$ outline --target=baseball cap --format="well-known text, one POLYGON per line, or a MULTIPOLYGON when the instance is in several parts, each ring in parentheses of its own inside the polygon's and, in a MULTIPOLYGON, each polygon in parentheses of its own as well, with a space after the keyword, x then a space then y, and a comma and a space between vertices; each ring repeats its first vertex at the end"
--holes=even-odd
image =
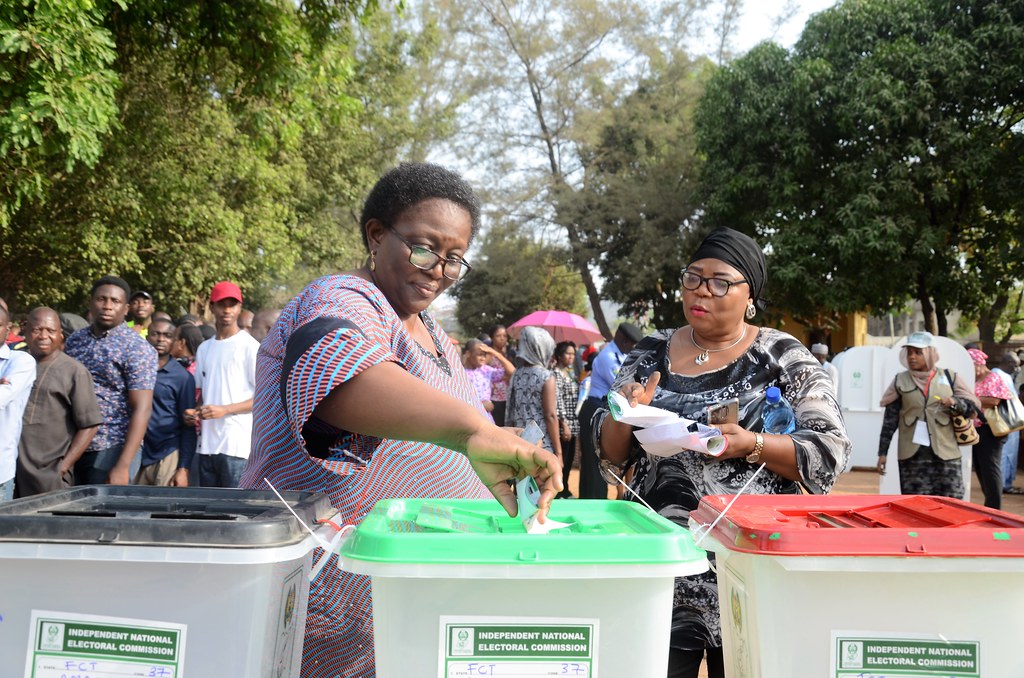
POLYGON ((920 348, 926 348, 933 345, 933 336, 930 332, 924 331, 919 331, 911 334, 908 338, 906 346, 920 348))
POLYGON ((210 294, 210 301, 213 303, 230 298, 238 300, 239 302, 243 301, 241 290, 236 284, 228 281, 221 281, 214 285, 210 294))
POLYGON ((130 297, 129 301, 133 300, 138 297, 143 297, 149 300, 153 299, 152 295, 148 291, 142 290, 137 290, 130 297))

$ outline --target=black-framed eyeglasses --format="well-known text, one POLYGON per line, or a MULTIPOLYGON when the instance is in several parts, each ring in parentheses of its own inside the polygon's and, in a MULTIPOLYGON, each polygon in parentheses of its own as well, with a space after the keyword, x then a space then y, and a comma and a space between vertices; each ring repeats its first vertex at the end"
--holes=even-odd
POLYGON ((393 230, 389 229, 391 233, 410 249, 409 263, 421 270, 429 271, 436 267, 438 263, 442 262, 442 274, 445 278, 455 281, 459 280, 472 270, 471 265, 462 258, 454 256, 444 257, 421 245, 416 245, 408 241, 393 230))
POLYGON ((746 279, 734 281, 713 277, 705 277, 693 272, 684 269, 682 273, 682 285, 684 289, 694 291, 698 289, 702 283, 705 284, 710 294, 717 297, 722 297, 726 296, 733 285, 744 284, 749 284, 746 279))

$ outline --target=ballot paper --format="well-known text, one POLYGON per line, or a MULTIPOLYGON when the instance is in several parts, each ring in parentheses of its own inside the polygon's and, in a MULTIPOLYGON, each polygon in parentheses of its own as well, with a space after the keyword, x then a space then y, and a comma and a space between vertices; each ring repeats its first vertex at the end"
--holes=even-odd
POLYGON ((631 406, 626 398, 617 392, 609 391, 607 398, 611 414, 616 421, 643 428, 677 421, 681 419, 678 415, 665 409, 639 404, 635 406, 631 406))
POLYGON ((646 452, 656 456, 671 456, 678 453, 682 448, 717 457, 726 451, 729 442, 719 429, 685 419, 680 418, 677 422, 673 422, 635 431, 634 434, 646 452))
POLYGON ((718 457, 728 448, 728 441, 719 429, 683 418, 670 411, 646 405, 631 406, 626 398, 615 392, 609 392, 608 399, 609 407, 614 420, 641 428, 633 433, 645 451, 656 456, 672 456, 684 449, 718 457))
POLYGON ((516 491, 518 510, 517 516, 521 519, 528 534, 546 534, 554 530, 569 527, 571 523, 564 523, 547 518, 542 524, 537 518, 539 501, 541 492, 532 476, 527 476, 517 482, 516 491))

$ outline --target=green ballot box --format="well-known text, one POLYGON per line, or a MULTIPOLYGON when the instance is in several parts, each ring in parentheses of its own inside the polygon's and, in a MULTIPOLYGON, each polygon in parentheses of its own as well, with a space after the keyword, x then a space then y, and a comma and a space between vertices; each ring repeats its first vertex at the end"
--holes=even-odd
POLYGON ((706 553, 695 547, 689 532, 636 503, 621 501, 555 501, 548 519, 567 525, 546 534, 528 534, 520 518, 510 518, 494 500, 394 500, 381 501, 340 548, 340 568, 371 576, 374 611, 374 634, 378 678, 541 675, 592 676, 662 676, 666 673, 674 578, 707 570, 706 553))

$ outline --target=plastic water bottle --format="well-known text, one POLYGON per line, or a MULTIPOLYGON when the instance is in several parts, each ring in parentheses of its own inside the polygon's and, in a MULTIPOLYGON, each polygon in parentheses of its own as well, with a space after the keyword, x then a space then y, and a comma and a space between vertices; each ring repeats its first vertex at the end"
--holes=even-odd
POLYGON ((789 402, 783 397, 779 388, 773 386, 766 389, 766 400, 762 411, 763 429, 765 433, 780 434, 787 434, 795 431, 795 415, 789 402))

